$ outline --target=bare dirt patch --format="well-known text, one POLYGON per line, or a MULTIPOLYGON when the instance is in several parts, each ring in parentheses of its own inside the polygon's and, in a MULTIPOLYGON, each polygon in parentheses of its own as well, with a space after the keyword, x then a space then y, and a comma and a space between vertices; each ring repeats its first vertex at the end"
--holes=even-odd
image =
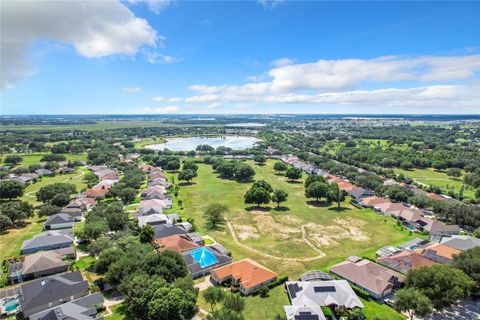
POLYGON ((233 227, 237 236, 240 240, 245 240, 250 238, 257 239, 261 237, 257 228, 253 226, 245 225, 233 224, 233 227))
POLYGON ((266 212, 256 211, 252 211, 252 215, 257 225, 258 230, 262 233, 267 234, 274 235, 280 239, 285 240, 300 237, 301 231, 299 227, 293 227, 282 224, 274 220, 270 213, 266 212))
POLYGON ((302 219, 298 218, 297 216, 291 215, 276 215, 278 216, 274 216, 276 221, 290 225, 296 226, 300 226, 302 223, 302 219))
POLYGON ((359 241, 366 241, 370 238, 360 228, 366 223, 361 220, 349 218, 337 218, 332 221, 338 225, 330 225, 326 226, 312 223, 305 225, 309 240, 317 247, 325 247, 338 245, 341 240, 348 239, 359 241))

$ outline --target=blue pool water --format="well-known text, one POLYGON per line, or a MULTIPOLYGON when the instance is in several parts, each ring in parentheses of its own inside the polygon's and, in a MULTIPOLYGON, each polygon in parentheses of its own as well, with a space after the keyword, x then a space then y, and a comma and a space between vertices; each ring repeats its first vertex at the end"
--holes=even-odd
POLYGON ((216 263, 218 260, 215 256, 211 251, 204 247, 203 247, 192 250, 190 254, 195 261, 203 268, 207 267, 216 263))
POLYGON ((18 303, 16 299, 10 299, 3 303, 3 307, 5 311, 6 312, 8 313, 13 311, 17 309, 18 303))

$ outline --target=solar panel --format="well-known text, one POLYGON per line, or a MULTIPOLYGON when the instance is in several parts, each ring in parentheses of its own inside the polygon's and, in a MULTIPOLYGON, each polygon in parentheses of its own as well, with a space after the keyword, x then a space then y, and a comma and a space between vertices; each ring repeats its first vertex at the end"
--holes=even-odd
POLYGON ((336 288, 333 286, 324 286, 320 287, 314 287, 314 292, 317 293, 332 292, 336 292, 336 288))
POLYGON ((328 274, 324 272, 317 270, 312 270, 301 275, 300 279, 303 281, 307 281, 324 280, 322 281, 329 280, 333 280, 333 278, 328 274))
POLYGON ((300 313, 299 315, 295 315, 294 318, 296 320, 319 320, 319 316, 318 315, 306 314, 302 314, 300 313))
POLYGON ((292 299, 296 297, 296 293, 300 292, 303 289, 296 283, 292 284, 287 285, 287 289, 291 298, 292 299))

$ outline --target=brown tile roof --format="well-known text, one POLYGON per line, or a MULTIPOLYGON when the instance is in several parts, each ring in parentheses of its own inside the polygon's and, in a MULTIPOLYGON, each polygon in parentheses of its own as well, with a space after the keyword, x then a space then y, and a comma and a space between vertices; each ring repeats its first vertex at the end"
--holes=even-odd
POLYGON ((424 256, 416 252, 406 251, 387 257, 382 257, 377 259, 378 262, 400 272, 405 273, 410 270, 419 268, 425 266, 429 266, 437 263, 431 260, 424 256))
POLYGON ((406 209, 404 205, 402 203, 382 202, 383 203, 374 204, 374 207, 377 209, 382 211, 383 212, 390 213, 401 210, 406 209))
POLYGON ((352 189, 356 188, 356 186, 349 182, 345 181, 343 182, 338 183, 338 188, 343 191, 347 191, 347 192, 352 190, 352 189))
POLYGON ((178 252, 182 252, 197 248, 200 246, 193 242, 188 240, 180 235, 173 235, 171 236, 154 240, 154 243, 160 246, 161 247, 157 250, 160 252, 164 251, 168 249, 171 250, 178 252))
POLYGON ((459 254, 461 251, 450 247, 443 244, 440 244, 436 243, 438 244, 433 244, 424 248, 415 250, 415 252, 419 253, 420 254, 424 254, 428 251, 432 251, 436 253, 439 256, 450 260, 453 259, 453 255, 455 254, 459 254))
POLYGON ((390 201, 384 198, 383 198, 372 196, 373 197, 368 197, 363 199, 361 202, 363 205, 367 206, 371 206, 382 203, 391 203, 390 201))
POLYGON ((252 288, 267 281, 271 280, 277 277, 279 275, 274 272, 259 264, 251 259, 247 258, 242 260, 238 261, 226 266, 211 271, 211 274, 217 279, 224 279, 231 276, 233 278, 242 285, 246 289, 252 288))
POLYGON ((166 207, 166 201, 158 199, 152 199, 150 200, 144 200, 140 201, 139 208, 158 207, 156 206, 164 208, 166 207))
POLYGON ((399 273, 365 259, 361 260, 356 262, 346 261, 331 267, 329 270, 334 273, 375 293, 381 296, 386 290, 391 289, 394 285, 389 281, 395 276, 399 282, 403 282, 404 277, 399 273))

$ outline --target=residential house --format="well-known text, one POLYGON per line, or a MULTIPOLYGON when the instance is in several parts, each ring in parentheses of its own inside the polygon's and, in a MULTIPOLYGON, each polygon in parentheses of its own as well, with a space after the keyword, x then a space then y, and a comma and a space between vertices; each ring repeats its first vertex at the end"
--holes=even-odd
POLYGON ((402 203, 386 202, 380 202, 382 203, 374 204, 373 207, 377 212, 380 212, 386 215, 386 216, 390 216, 395 213, 400 212, 407 209, 402 203))
POLYGON ((372 197, 363 198, 360 202, 361 205, 365 207, 372 207, 377 204, 386 202, 390 202, 390 201, 384 198, 372 196, 372 197))
POLYGON ((157 251, 162 252, 166 250, 172 250, 180 253, 194 249, 200 246, 194 242, 190 241, 185 235, 173 235, 168 237, 157 239, 154 240, 154 244, 158 247, 157 251))
POLYGON ((447 246, 458 250, 463 251, 471 249, 475 247, 480 247, 480 239, 473 237, 465 235, 453 235, 450 237, 446 237, 442 238, 441 243, 442 244, 447 246))
POLYGON ((195 243, 200 246, 204 246, 205 245, 205 241, 203 237, 203 236, 196 232, 190 232, 183 235, 190 241, 195 243))
POLYGON ((332 273, 363 289, 375 299, 382 299, 388 295, 404 281, 404 277, 399 273, 391 270, 368 260, 357 257, 349 257, 346 261, 333 266, 328 270, 332 273))
POLYGON ((66 206, 66 208, 77 208, 81 210, 82 211, 88 211, 92 208, 97 204, 97 201, 95 199, 86 197, 84 198, 78 198, 66 206))
POLYGON ((50 176, 54 175, 54 172, 51 171, 47 169, 39 169, 35 171, 36 174, 41 177, 44 176, 50 176))
POLYGON ((169 224, 161 224, 157 225, 153 225, 152 227, 154 228, 155 232, 154 239, 158 239, 174 235, 181 234, 185 234, 189 233, 186 230, 175 225, 169 224))
POLYGON ((245 295, 249 295, 262 286, 266 285, 277 280, 278 274, 270 270, 251 259, 247 258, 210 271, 211 273, 211 281, 215 284, 220 285, 228 280, 232 280, 232 286, 238 286, 241 293, 245 295))
POLYGON ((60 213, 69 215, 75 222, 78 222, 83 220, 82 210, 79 208, 71 208, 63 207, 60 213))
POLYGON ((348 192, 354 202, 360 204, 360 201, 365 198, 370 197, 373 195, 373 192, 369 190, 365 189, 361 187, 355 187, 348 192))
POLYGON ((137 217, 138 219, 138 227, 142 227, 147 224, 153 226, 153 225, 166 224, 171 224, 171 222, 165 214, 161 214, 155 213, 154 214, 146 215, 142 215, 137 217))
POLYGON ((415 252, 420 254, 435 262, 443 264, 450 263, 453 259, 453 255, 459 254, 461 251, 443 244, 436 243, 420 249, 415 250, 415 252))
POLYGON ((157 213, 161 214, 166 207, 166 201, 158 199, 154 199, 150 200, 144 200, 140 201, 139 208, 136 214, 137 216, 146 215, 157 213))
POLYGON ((70 247, 73 244, 74 238, 72 234, 66 234, 53 231, 42 233, 28 240, 24 241, 21 250, 21 254, 28 254, 35 253, 39 251, 44 251, 70 247))
POLYGON ((377 262, 401 273, 405 273, 412 269, 417 269, 426 266, 430 266, 436 264, 436 262, 421 254, 413 251, 404 251, 393 255, 381 257, 377 259, 377 262))
POLYGON ((182 228, 188 232, 193 228, 192 224, 188 222, 181 222, 176 224, 177 226, 182 228))
POLYGON ((287 281, 285 284, 290 301, 292 306, 299 307, 308 307, 318 311, 318 307, 343 308, 353 309, 354 308, 364 308, 363 304, 346 280, 326 280, 324 281, 310 281, 306 282, 300 281, 287 281))
POLYGON ((400 249, 405 250, 412 251, 417 249, 422 248, 430 244, 431 243, 427 240, 420 238, 415 238, 413 239, 408 241, 398 246, 400 249))
POLYGON ((74 271, 76 272, 64 273, 50 276, 38 279, 21 285, 21 291, 22 293, 19 299, 20 308, 22 317, 27 318, 36 313, 43 311, 70 301, 75 300, 88 294, 89 290, 89 285, 87 281, 84 281, 80 271, 74 271))
POLYGON ((286 315, 286 320, 327 320, 323 312, 319 306, 313 305, 307 306, 284 306, 284 310, 286 315))
MULTIPOLYGON (((43 251, 35 253, 31 255, 25 256, 23 262, 21 262, 21 276, 22 280, 34 279, 45 276, 51 275, 68 271, 68 262, 66 262, 61 254, 54 250, 52 251, 43 251)), ((13 272, 9 272, 9 278, 15 278, 17 275, 13 272)))
POLYGON ((47 230, 61 229, 72 228, 74 225, 74 218, 72 218, 69 214, 65 213, 58 213, 48 217, 48 218, 44 224, 44 229, 47 230))
POLYGON ((57 306, 34 314, 29 317, 30 320, 99 320, 104 318, 98 316, 98 312, 103 309, 104 300, 101 293, 97 292, 89 295, 84 296, 66 303, 57 306))
POLYGON ((185 263, 188 269, 191 274, 193 279, 201 277, 210 273, 210 271, 217 268, 231 263, 232 259, 230 256, 218 249, 219 245, 215 246, 217 247, 212 246, 206 247, 202 247, 198 248, 182 253, 185 263))

